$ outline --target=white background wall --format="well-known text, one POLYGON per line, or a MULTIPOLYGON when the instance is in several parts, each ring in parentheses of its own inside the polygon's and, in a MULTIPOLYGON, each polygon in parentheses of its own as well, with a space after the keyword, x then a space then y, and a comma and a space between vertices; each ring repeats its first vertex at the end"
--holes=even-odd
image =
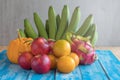
POLYGON ((97 29, 99 34, 99 38, 97 44, 99 46, 120 46, 120 9, 120 0, 0 0, 0 45, 8 45, 9 41, 17 37, 16 33, 16 29, 19 28, 23 28, 23 22, 24 18, 28 18, 32 22, 33 26, 35 26, 33 20, 33 12, 38 12, 44 22, 47 19, 48 15, 48 8, 51 4, 55 9, 57 11, 55 12, 60 14, 63 7, 66 3, 68 5, 70 9, 70 11, 71 15, 73 11, 76 6, 80 6, 81 12, 82 13, 80 25, 82 24, 82 23, 89 14, 93 14, 94 18, 95 25, 96 23, 97 25, 97 29))

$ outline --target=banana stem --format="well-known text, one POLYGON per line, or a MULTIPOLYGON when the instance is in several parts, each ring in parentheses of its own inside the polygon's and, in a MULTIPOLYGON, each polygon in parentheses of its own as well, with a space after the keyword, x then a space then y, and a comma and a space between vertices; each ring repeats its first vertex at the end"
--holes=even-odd
POLYGON ((19 31, 19 29, 17 29, 18 38, 21 42, 21 37, 19 31))
POLYGON ((72 39, 71 41, 72 34, 68 32, 67 34, 66 32, 66 39, 71 43, 69 44, 73 44, 72 39))

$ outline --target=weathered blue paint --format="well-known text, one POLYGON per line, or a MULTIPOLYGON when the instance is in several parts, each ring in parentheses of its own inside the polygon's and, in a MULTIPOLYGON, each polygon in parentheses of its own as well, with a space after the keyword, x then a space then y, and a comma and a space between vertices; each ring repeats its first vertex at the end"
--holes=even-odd
POLYGON ((12 64, 8 59, 6 56, 6 52, 8 51, 5 50, 1 52, 0 55, 0 80, 27 80, 27 76, 28 76, 30 71, 25 70, 20 67, 20 66, 16 64, 12 64))
POLYGON ((51 70, 51 71, 45 74, 39 74, 35 73, 32 69, 29 75, 27 80, 54 80, 55 72, 55 70, 51 70))
MULTIPOLYGON (((56 69, 56 73, 55 80, 82 80, 82 77, 80 73, 79 67, 76 67, 76 69, 70 73, 66 74, 64 74, 60 72, 57 70, 56 69)), ((63 64, 63 66, 64 66, 64 65, 63 64)))
POLYGON ((7 51, 8 50, 2 50, 4 51, 0 52, 0 64, 4 62, 8 62, 9 63, 10 62, 7 57, 6 55, 7 51))
POLYGON ((0 64, 0 72, 1 76, 0 74, 0 80, 27 80, 27 76, 28 76, 30 71, 25 70, 20 67, 19 65, 10 63, 11 62, 2 62, 4 63, 0 64))
POLYGON ((1 52, 0 53, 0 61, 8 57, 6 57, 6 52, 8 51, 4 50, 1 52))
POLYGON ((120 80, 120 61, 113 55, 111 51, 105 50, 107 51, 103 50, 97 50, 96 52, 98 56, 98 60, 93 63, 94 64, 88 65, 79 65, 75 70, 70 73, 66 74, 64 74, 56 70, 52 70, 49 72, 45 74, 38 74, 36 73, 32 70, 26 70, 22 69, 19 65, 15 64, 12 64, 8 59, 6 56, 6 52, 8 51, 4 50, 1 52, 0 53, 0 80, 120 80))
POLYGON ((98 60, 93 63, 94 64, 88 65, 81 65, 79 66, 82 76, 82 80, 108 80, 107 76, 106 75, 100 65, 98 61, 98 60))
POLYGON ((120 61, 113 55, 111 51, 107 50, 106 52, 106 50, 102 51, 101 50, 97 50, 96 52, 99 58, 99 61, 103 69, 109 78, 111 80, 120 80, 120 61))

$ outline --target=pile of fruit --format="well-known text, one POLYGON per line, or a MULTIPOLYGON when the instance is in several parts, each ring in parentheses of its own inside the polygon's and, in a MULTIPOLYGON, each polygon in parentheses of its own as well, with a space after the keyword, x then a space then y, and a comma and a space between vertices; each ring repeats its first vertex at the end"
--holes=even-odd
POLYGON ((50 71, 50 69, 56 69, 61 72, 66 73, 68 73, 74 70, 78 65, 83 64, 91 64, 95 61, 96 57, 95 51, 94 47, 98 37, 98 34, 96 30, 96 26, 97 25, 93 24, 93 16, 91 15, 88 16, 85 20, 83 24, 79 28, 80 17, 81 15, 79 7, 76 7, 72 15, 71 20, 69 17, 69 8, 66 4, 63 8, 61 16, 59 14, 57 15, 56 16, 54 8, 51 6, 49 8, 48 15, 48 19, 44 25, 39 15, 35 12, 34 15, 34 20, 36 27, 38 31, 38 34, 36 33, 28 19, 24 19, 24 30, 20 29, 18 29, 18 38, 11 41, 8 46, 7 56, 9 60, 13 63, 19 64, 23 69, 27 69, 27 70, 31 69, 35 71, 37 73, 46 73, 50 71))

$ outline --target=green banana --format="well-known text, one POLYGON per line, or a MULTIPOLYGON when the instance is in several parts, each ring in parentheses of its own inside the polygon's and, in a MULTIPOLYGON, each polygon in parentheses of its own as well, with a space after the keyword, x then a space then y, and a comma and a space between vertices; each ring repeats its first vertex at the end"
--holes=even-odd
POLYGON ((96 30, 95 34, 95 38, 92 40, 92 44, 95 46, 98 39, 98 32, 96 30))
MULTIPOLYGON (((49 24, 48 20, 46 20, 45 27, 47 33, 48 35, 49 34, 49 28, 49 24)), ((49 35, 48 36, 49 39, 49 35)))
POLYGON ((49 22, 48 20, 49 24, 49 38, 51 39, 55 39, 56 32, 57 28, 56 30, 57 26, 56 21, 56 15, 53 7, 51 5, 49 8, 48 14, 48 18, 49 22))
POLYGON ((57 32, 58 31, 61 19, 59 13, 56 17, 57 28, 57 32))
POLYGON ((69 17, 69 9, 67 5, 65 5, 62 11, 61 21, 56 35, 56 40, 59 40, 67 27, 68 27, 69 17))
POLYGON ((29 38, 29 35, 28 37, 27 32, 25 28, 24 27, 24 32, 27 38, 29 38))
POLYGON ((76 30, 79 24, 81 15, 80 8, 78 7, 76 7, 72 15, 72 17, 69 25, 68 26, 68 27, 65 31, 62 37, 63 38, 64 38, 66 33, 68 32, 72 32, 72 33, 76 32, 76 30))
POLYGON ((80 27, 76 33, 76 34, 81 36, 85 35, 85 34, 89 28, 91 23, 93 22, 93 16, 90 14, 85 20, 81 27, 80 27))
POLYGON ((94 47, 95 46, 98 39, 98 32, 96 31, 94 36, 91 41, 91 43, 93 46, 94 47))
POLYGON ((26 30, 24 30, 28 38, 29 37, 30 37, 34 39, 38 37, 31 24, 28 19, 24 19, 24 29, 26 30))
POLYGON ((39 16, 35 11, 33 15, 34 15, 34 21, 38 31, 39 36, 43 37, 47 39, 48 39, 48 36, 43 23, 42 22, 42 21, 39 16))
POLYGON ((96 25, 94 24, 92 24, 93 29, 93 33, 92 31, 90 41, 93 46, 95 46, 96 42, 98 39, 98 34, 96 30, 96 25))
POLYGON ((85 34, 84 33, 83 37, 91 37, 92 35, 91 34, 93 33, 94 27, 92 23, 89 28, 85 34))
POLYGON ((23 30, 21 29, 17 29, 17 30, 20 35, 20 37, 26 37, 26 36, 23 30))

